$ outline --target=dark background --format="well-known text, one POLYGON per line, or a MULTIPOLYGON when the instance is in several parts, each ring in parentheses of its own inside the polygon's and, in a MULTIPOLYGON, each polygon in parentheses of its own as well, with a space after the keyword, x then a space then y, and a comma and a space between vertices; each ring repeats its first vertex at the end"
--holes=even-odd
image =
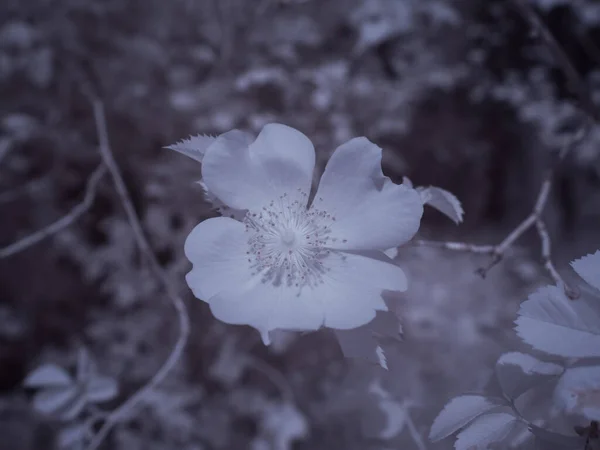
MULTIPOLYGON (((196 183, 201 174, 197 162, 162 148, 192 133, 218 134, 236 127, 258 132, 266 122, 282 122, 301 130, 314 141, 321 169, 336 145, 362 134, 384 148, 384 171, 398 183, 405 174, 417 185, 434 185, 450 190, 462 201, 467 217, 459 228, 435 211, 425 213, 421 237, 495 244, 531 211, 544 172, 562 145, 581 127, 582 116, 551 53, 510 2, 497 0, 288 0, 102 0, 3 0, 0 13, 0 246, 5 246, 61 217, 81 200, 88 177, 100 161, 92 109, 83 89, 92 89, 104 102, 112 147, 157 258, 188 301, 193 333, 183 361, 136 418, 116 430, 108 439, 106 449, 371 449, 418 448, 406 430, 389 441, 375 439, 385 422, 380 403, 367 387, 379 377, 393 398, 412 403, 411 418, 425 440, 432 419, 449 398, 461 392, 487 390, 495 359, 503 352, 521 348, 511 329, 518 305, 538 285, 550 282, 539 260, 539 242, 534 232, 526 234, 515 251, 483 280, 473 273, 486 259, 409 245, 398 257, 411 279, 411 289, 402 297, 405 341, 388 350, 391 371, 344 359, 335 338, 325 330, 303 336, 282 334, 271 348, 264 348, 255 330, 217 323, 205 304, 193 298, 182 278, 190 267, 182 252, 184 239, 194 225, 211 214, 196 183), (304 437, 288 447, 277 447, 267 425, 281 403, 281 393, 260 368, 244 366, 242 355, 251 355, 282 374, 293 393, 296 420, 307 424, 304 437)), ((117 377, 122 391, 114 407, 154 374, 177 338, 176 316, 156 277, 143 261, 109 177, 104 177, 91 210, 68 229, 23 252, 0 261, 0 440, 11 430, 21 438, 6 443, 11 450, 51 448, 49 440, 60 424, 34 414, 19 383, 32 367, 51 361, 72 369, 78 345, 87 344, 105 374, 117 377)), ((595 128, 560 166, 545 216, 553 240, 555 262, 568 279, 568 260, 600 248, 600 129, 595 128)), ((531 3, 568 54, 592 95, 589 99, 600 107, 600 3, 596 1, 537 0, 531 3)), ((294 420, 279 428, 283 442, 294 420)), ((452 444, 448 441, 430 447, 443 449, 452 444)))

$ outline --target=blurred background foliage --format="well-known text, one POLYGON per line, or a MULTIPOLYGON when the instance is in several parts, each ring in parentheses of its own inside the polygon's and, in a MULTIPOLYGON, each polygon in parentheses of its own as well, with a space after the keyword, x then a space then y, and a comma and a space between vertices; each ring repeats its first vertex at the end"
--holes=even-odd
MULTIPOLYGON (((182 252, 185 236, 197 222, 213 214, 201 197, 198 163, 162 148, 192 133, 218 134, 236 127, 256 131, 273 120, 295 126, 314 140, 321 170, 336 145, 362 134, 384 148, 384 171, 397 182, 407 175, 418 185, 434 185, 450 190, 464 203, 465 223, 458 228, 434 211, 425 213, 422 236, 495 243, 531 210, 543 174, 558 149, 582 124, 582 115, 550 53, 508 0, 104 0, 3 0, 0 13, 0 245, 5 246, 58 218, 81 200, 87 179, 100 160, 92 111, 83 89, 92 88, 105 103, 112 147, 158 259, 187 299, 194 329, 184 360, 136 418, 111 434, 106 449, 367 449, 418 448, 384 395, 397 400, 396 410, 411 411, 416 430, 425 437, 432 418, 451 395, 488 387, 495 357, 518 346, 510 329, 518 303, 547 278, 537 262, 537 240, 530 239, 484 281, 472 274, 481 259, 429 249, 408 248, 399 256, 413 282, 401 305, 406 340, 388 349, 390 372, 343 358, 334 337, 325 331, 302 336, 281 333, 271 348, 263 348, 256 332, 215 322, 205 304, 192 298, 182 278, 189 266, 182 252), (382 395, 372 383, 383 383, 388 394, 382 395), (283 374, 283 382, 274 382, 272 372, 283 374)), ((1 449, 47 449, 60 424, 34 413, 20 382, 35 365, 49 361, 73 368, 78 345, 88 346, 105 374, 118 378, 121 390, 116 405, 154 374, 176 338, 176 318, 158 283, 140 255, 115 192, 106 178, 90 211, 73 226, 27 251, 0 261, 0 421, 1 449)), ((600 241, 600 128, 595 128, 560 168, 546 215, 560 268, 571 258, 597 248, 600 241)), ((532 4, 568 54, 593 94, 590 100, 600 108, 600 3, 590 0, 534 0, 532 4)))

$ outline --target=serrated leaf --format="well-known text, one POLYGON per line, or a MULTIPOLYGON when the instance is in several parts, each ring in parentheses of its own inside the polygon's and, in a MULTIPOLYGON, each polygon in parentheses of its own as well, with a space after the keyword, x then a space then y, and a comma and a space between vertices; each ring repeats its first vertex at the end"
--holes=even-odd
POLYGON ((598 299, 582 296, 576 300, 571 300, 567 298, 562 287, 554 286, 547 286, 539 289, 529 296, 528 300, 522 303, 518 312, 515 330, 522 340, 537 349, 550 354, 566 357, 591 357, 600 356, 600 303, 598 299))
POLYGON ((580 415, 591 421, 600 421, 600 366, 585 366, 567 369, 560 379, 555 389, 555 400, 556 404, 568 413, 580 415))
POLYGON ((464 212, 460 202, 456 196, 448 191, 440 188, 431 186, 432 187, 423 188, 419 190, 424 203, 436 209, 448 217, 457 224, 462 223, 464 212))
POLYGON ((71 386, 63 387, 56 387, 44 389, 36 393, 33 399, 33 407, 37 412, 48 415, 61 416, 63 412, 69 409, 71 404, 76 403, 76 399, 80 396, 81 392, 75 384, 71 386))
POLYGON ((93 375, 90 380, 86 383, 85 387, 86 397, 90 402, 97 403, 108 401, 116 397, 118 393, 118 384, 113 378, 97 375, 93 375))
POLYGON ((376 355, 378 360, 378 364, 385 370, 389 370, 387 363, 387 358, 384 351, 382 347, 378 345, 376 348, 376 355))
POLYGON ((502 441, 507 437, 518 423, 518 419, 510 413, 490 413, 477 418, 471 425, 458 434, 455 446, 455 450, 483 450, 488 448, 490 444, 502 441))
POLYGON ((435 419, 432 425, 429 438, 433 443, 445 438, 454 433, 468 424, 476 418, 500 405, 493 399, 479 395, 469 394, 456 397, 449 401, 435 419))
POLYGON ((596 289, 600 291, 600 249, 593 254, 590 254, 571 262, 571 265, 581 278, 596 289))
POLYGON ((73 381, 67 371, 60 367, 54 364, 46 364, 39 367, 32 371, 26 378, 23 383, 24 387, 31 388, 58 387, 63 387, 72 385, 73 381))
POLYGON ((510 352, 502 355, 498 360, 496 364, 496 374, 503 391, 509 398, 514 399, 533 387, 548 380, 553 377, 557 377, 564 371, 563 367, 557 364, 544 362, 537 359, 530 355, 518 352, 510 352))
POLYGON ((72 425, 67 426, 61 429, 58 434, 57 439, 58 448, 65 450, 73 448, 75 449, 80 448, 83 441, 86 437, 89 430, 88 426, 84 423, 77 423, 72 425))
POLYGON ((203 157, 208 147, 214 142, 216 138, 206 135, 189 136, 191 137, 181 140, 176 143, 166 147, 169 149, 174 150, 200 162, 202 162, 203 157))
POLYGON ((357 328, 346 330, 333 330, 343 353, 346 358, 357 358, 366 360, 379 365, 387 370, 387 360, 384 349, 379 343, 386 338, 397 340, 401 338, 401 329, 399 321, 395 314, 389 311, 377 311, 376 316, 370 323, 357 328))

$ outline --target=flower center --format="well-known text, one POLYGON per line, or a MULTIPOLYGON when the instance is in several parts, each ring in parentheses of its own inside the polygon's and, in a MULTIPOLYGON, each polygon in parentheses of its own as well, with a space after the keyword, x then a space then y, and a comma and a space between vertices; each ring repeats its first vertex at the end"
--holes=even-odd
POLYGON ((258 211, 249 211, 243 220, 248 236, 247 258, 254 275, 260 275, 263 283, 270 282, 276 285, 284 284, 290 287, 314 286, 322 282, 322 276, 329 269, 323 264, 331 252, 328 248, 328 244, 335 241, 331 236, 331 224, 335 221, 335 217, 325 211, 313 207, 306 209, 308 195, 299 190, 295 196, 284 194, 258 211))
POLYGON ((281 240, 283 244, 289 247, 292 247, 296 240, 296 234, 293 230, 289 229, 286 229, 281 232, 281 240))

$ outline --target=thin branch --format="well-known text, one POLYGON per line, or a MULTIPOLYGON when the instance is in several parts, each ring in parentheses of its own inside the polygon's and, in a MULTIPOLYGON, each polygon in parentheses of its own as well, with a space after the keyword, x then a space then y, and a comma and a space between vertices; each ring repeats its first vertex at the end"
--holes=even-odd
MULTIPOLYGON (((538 229, 538 233, 542 242, 542 250, 550 248, 550 238, 547 232, 545 225, 542 221, 542 214, 546 206, 553 183, 554 174, 559 165, 566 157, 587 135, 591 127, 591 123, 587 120, 583 126, 573 137, 569 142, 562 147, 552 167, 548 169, 542 183, 532 211, 520 224, 509 233, 503 241, 496 245, 479 245, 462 242, 444 242, 420 240, 414 241, 414 245, 435 247, 455 251, 467 252, 477 254, 487 254, 492 256, 490 262, 476 271, 484 279, 488 272, 502 260, 505 254, 521 236, 535 225, 538 229), (542 224, 542 233, 538 224, 542 224)), ((545 267, 549 272, 553 279, 557 280, 558 275, 550 259, 549 249, 546 254, 542 252, 545 267)), ((573 289, 568 286, 561 280, 565 287, 565 291, 570 298, 575 298, 576 294, 573 289)))
POLYGON ((162 382, 179 361, 186 345, 190 330, 189 317, 183 300, 178 294, 160 265, 147 240, 118 166, 115 160, 110 146, 103 104, 99 99, 92 94, 88 94, 91 100, 99 143, 99 150, 105 164, 112 178, 113 182, 133 231, 136 242, 151 266, 154 273, 165 289, 177 314, 179 322, 179 336, 169 356, 155 375, 133 395, 115 410, 108 415, 105 422, 87 446, 87 450, 97 450, 110 431, 117 423, 127 418, 149 392, 162 382))
POLYGON ((541 242, 542 246, 542 254, 544 265, 547 270, 557 285, 564 282, 554 266, 551 260, 551 241, 548 233, 547 228, 543 220, 539 219, 536 222, 536 228, 540 237, 541 242))
POLYGON ((502 260, 506 252, 535 222, 535 213, 531 213, 528 217, 521 222, 502 242, 494 247, 491 261, 486 266, 479 268, 476 272, 483 278, 485 278, 488 272, 502 260))
POLYGON ((406 422, 407 428, 411 437, 417 446, 418 450, 428 450, 423 440, 421 435, 418 431, 410 415, 408 408, 406 410, 406 422))
POLYGON ((541 217, 549 199, 549 195, 553 186, 553 180, 555 172, 566 157, 587 135, 591 127, 590 121, 586 121, 582 127, 578 131, 561 149, 554 164, 547 170, 543 180, 537 197, 532 212, 496 247, 493 260, 489 265, 477 271, 484 277, 490 269, 500 261, 507 249, 511 246, 527 231, 534 226, 541 217))
POLYGON ((565 295, 571 299, 576 299, 579 295, 577 291, 567 285, 556 269, 552 261, 551 244, 551 240, 544 221, 541 219, 536 219, 536 228, 541 241, 541 245, 542 249, 541 252, 544 266, 556 284, 564 286, 565 295))
POLYGON ((38 231, 4 248, 0 249, 0 259, 8 257, 25 250, 30 247, 40 242, 46 238, 61 231, 72 224, 84 214, 91 206, 95 198, 98 184, 106 172, 106 165, 100 164, 94 171, 87 182, 85 195, 83 200, 73 208, 70 212, 53 223, 38 231))
MULTIPOLYGON (((551 243, 550 238, 542 218, 542 214, 547 203, 552 184, 555 171, 572 149, 578 145, 588 133, 591 127, 591 120, 586 120, 576 135, 567 144, 562 147, 554 164, 547 172, 544 178, 532 212, 499 244, 491 250, 492 258, 490 263, 476 271, 484 278, 488 271, 501 261, 506 251, 527 231, 535 225, 542 242, 542 257, 544 261, 544 265, 554 280, 562 280, 553 265, 550 252, 551 243)), ((592 97, 586 84, 575 68, 568 56, 549 30, 540 19, 531 6, 524 0, 513 0, 514 4, 522 15, 539 34, 556 59, 557 64, 561 67, 572 91, 576 94, 581 107, 587 115, 589 119, 598 122, 600 117, 591 99, 592 97)), ((574 291, 564 283, 567 294, 572 297, 574 291)), ((469 249, 470 244, 464 244, 458 250, 469 249)), ((481 251, 474 251, 474 253, 489 253, 481 251)), ((452 246, 444 247, 453 250, 452 246)))
MULTIPOLYGON (((494 246, 484 245, 477 245, 459 242, 445 242, 415 241, 417 245, 431 246, 456 251, 464 251, 479 254, 491 254, 490 262, 476 271, 480 276, 485 277, 489 271, 501 261, 507 251, 521 236, 535 225, 542 219, 542 215, 548 201, 553 184, 554 173, 566 157, 588 134, 592 126, 591 120, 586 120, 578 131, 560 150, 552 166, 547 170, 540 187, 532 212, 512 231, 506 237, 502 242, 494 246)), ((565 291, 573 299, 574 291, 565 284, 565 291)), ((550 275, 555 279, 555 274, 549 268, 555 266, 547 264, 544 258, 546 268, 550 271, 550 275)), ((551 239, 547 233, 539 235, 541 239, 551 239)))

